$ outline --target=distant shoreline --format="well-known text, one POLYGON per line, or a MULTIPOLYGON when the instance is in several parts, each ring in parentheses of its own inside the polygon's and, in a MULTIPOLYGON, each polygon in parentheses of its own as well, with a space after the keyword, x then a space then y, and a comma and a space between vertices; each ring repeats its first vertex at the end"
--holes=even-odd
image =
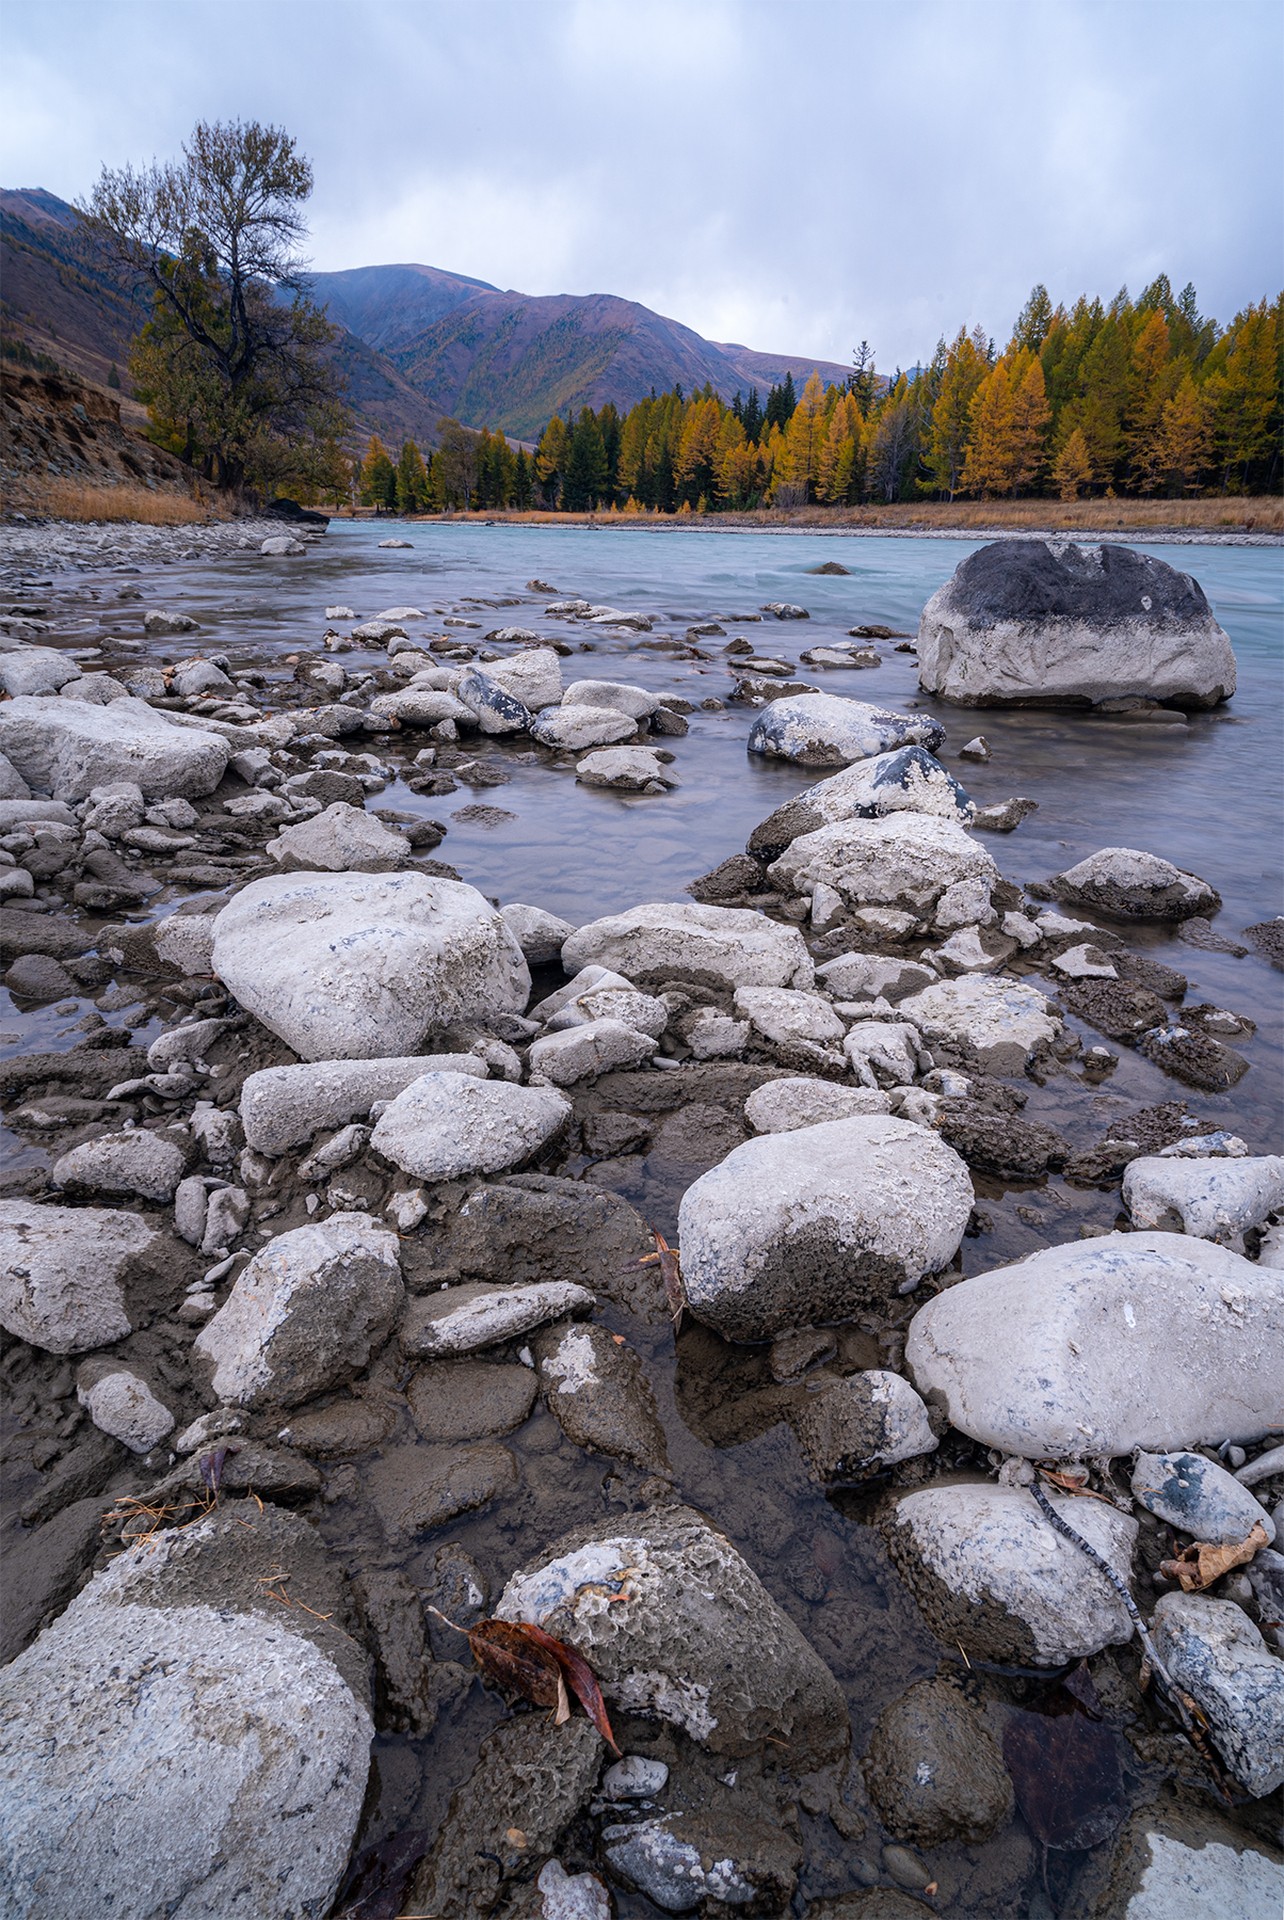
POLYGON ((1184 545, 1188 544, 1268 548, 1284 546, 1284 531, 1264 529, 1148 527, 989 525, 870 525, 798 520, 782 524, 730 515, 666 516, 519 513, 498 511, 492 513, 466 512, 413 516, 374 516, 339 512, 332 519, 383 526, 474 525, 480 527, 537 527, 546 532, 562 529, 659 533, 704 532, 781 537, 874 538, 986 541, 1005 540, 1067 540, 1090 544, 1105 542, 1184 545))

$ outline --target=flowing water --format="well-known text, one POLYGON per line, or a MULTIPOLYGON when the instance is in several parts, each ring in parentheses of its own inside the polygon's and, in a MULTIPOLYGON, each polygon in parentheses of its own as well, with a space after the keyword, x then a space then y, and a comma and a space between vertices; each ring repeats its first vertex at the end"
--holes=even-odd
MULTIPOLYGON (((170 566, 143 579, 147 601, 195 615, 203 647, 288 680, 291 655, 318 650, 328 604, 346 604, 362 619, 397 605, 422 608, 431 634, 447 616, 464 642, 513 623, 571 644, 564 678, 610 677, 681 695, 693 705, 686 737, 668 740, 682 785, 672 795, 623 797, 577 786, 569 765, 519 743, 485 742, 484 753, 511 778, 492 790, 422 800, 398 781, 372 801, 438 818, 449 830, 438 855, 496 900, 536 904, 578 923, 647 900, 681 900, 688 882, 742 847, 755 824, 815 776, 745 754, 750 708, 700 709, 733 689, 723 649, 732 636, 796 665, 800 651, 872 622, 913 634, 922 605, 976 543, 949 540, 434 524, 394 527, 409 549, 380 549, 390 523, 335 523, 305 558, 271 561, 252 556, 170 566), (527 581, 655 618, 651 633, 623 636, 548 617, 527 581), (655 643, 711 620, 726 632, 697 642, 703 658, 675 656, 655 643), (804 605, 807 622, 748 621, 770 600, 804 605), (451 818, 475 797, 508 815, 489 824, 451 818), (847 576, 816 574, 836 560, 847 576)), ((1039 805, 1012 836, 985 839, 1007 877, 1040 881, 1105 844, 1148 848, 1211 880, 1225 900, 1216 928, 1229 936, 1282 910, 1284 567, 1279 550, 1161 546, 1156 556, 1198 577, 1238 654, 1240 691, 1226 708, 1179 725, 1123 725, 1071 712, 960 712, 918 694, 914 656, 880 640, 878 670, 798 670, 828 693, 938 712, 949 735, 940 756, 981 804, 1020 793, 1039 805), (957 748, 980 731, 993 749, 988 766, 957 761, 957 748)), ((863 1497, 819 1493, 774 1400, 765 1357, 689 1328, 678 1338, 613 1306, 602 1316, 644 1355, 682 1495, 725 1530, 836 1674, 850 1701, 857 1754, 879 1712, 914 1681, 958 1660, 957 1649, 937 1647, 887 1560, 863 1497)), ((1164 928, 1129 938, 1190 977, 1190 996, 1252 1016, 1258 1032, 1242 1046, 1252 1069, 1229 1094, 1192 1094, 1126 1048, 1108 1085, 1093 1093, 1074 1066, 1031 1091, 1027 1112, 1083 1144, 1129 1106, 1180 1097, 1266 1151, 1281 1142, 1281 979, 1260 956, 1198 951, 1164 928)), ((510 1441, 522 1462, 523 1492, 448 1529, 497 1589, 512 1568, 572 1526, 636 1504, 636 1488, 569 1443, 541 1410, 510 1441)), ((445 1710, 432 1738, 382 1737, 366 1835, 435 1823, 502 1705, 475 1685, 445 1710)), ((1024 1183, 977 1179, 982 1230, 963 1242, 963 1271, 972 1272, 1116 1223, 1119 1196, 1052 1178, 1024 1183)), ((928 1849, 942 1892, 936 1910, 969 1915, 1046 1913, 1035 1852, 1018 1824, 983 1846, 928 1849)), ((428 1585, 440 1534, 405 1552, 388 1548, 361 1493, 360 1468, 333 1471, 321 1525, 349 1568, 394 1564, 428 1585)), ((672 1234, 681 1188, 701 1167, 657 1150, 566 1169, 623 1192, 653 1224, 672 1234)), ((878 1871, 879 1833, 843 1843, 824 1819, 805 1817, 803 1891, 814 1899, 860 1886, 878 1871)), ((116 603, 119 574, 61 575, 47 599, 90 624, 73 639, 138 632, 139 608, 116 603)), ((27 1013, 7 1002, 5 1050, 71 1043, 80 1007, 27 1013)), ((877 1365, 889 1329, 872 1323, 844 1334, 844 1367, 877 1365)), ((1136 1761, 1129 1792, 1150 1798, 1159 1773, 1136 1761)), ((149 647, 148 657, 177 660, 193 649, 181 638, 149 647)), ((621 1895, 622 1914, 655 1913, 640 1896, 621 1895)), ((995 1697, 1023 1682, 977 1681, 995 1697)), ((351 673, 368 657, 339 654, 351 673)))

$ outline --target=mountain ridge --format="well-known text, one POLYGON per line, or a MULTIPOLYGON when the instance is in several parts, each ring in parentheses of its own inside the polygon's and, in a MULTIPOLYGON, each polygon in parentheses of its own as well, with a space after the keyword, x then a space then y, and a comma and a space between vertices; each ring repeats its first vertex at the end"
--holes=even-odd
MULTIPOLYGON (((829 385, 843 380, 849 370, 837 363, 709 341, 688 326, 616 294, 530 295, 421 263, 402 262, 307 274, 311 293, 341 332, 333 350, 359 434, 377 433, 394 446, 408 436, 426 448, 437 444, 437 421, 451 416, 474 428, 499 428, 516 439, 535 440, 553 414, 613 403, 622 413, 651 391, 709 386, 726 401, 754 386, 764 391, 790 374, 799 387, 814 368, 829 385)), ((2 312, 6 332, 101 385, 114 365, 126 385, 121 398, 126 417, 143 425, 142 410, 128 393, 126 366, 131 339, 146 317, 147 303, 119 275, 84 231, 76 208, 41 188, 0 189, 0 264, 3 268, 2 312)))

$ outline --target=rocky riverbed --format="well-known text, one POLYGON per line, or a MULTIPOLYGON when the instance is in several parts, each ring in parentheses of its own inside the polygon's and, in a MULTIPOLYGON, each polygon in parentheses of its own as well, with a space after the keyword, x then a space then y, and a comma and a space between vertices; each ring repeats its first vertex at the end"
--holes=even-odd
MULTIPOLYGON (((846 627, 791 598, 592 599, 525 574, 480 594, 380 526, 332 532, 239 523, 204 531, 7 529, 0 544, 0 880, 7 1012, 0 1061, 10 1152, 0 1196, 6 1635, 0 1679, 6 1915, 137 1914, 503 1914, 509 1920, 702 1911, 873 1920, 909 1915, 1277 1914, 1284 1712, 1284 1181, 1276 1041, 1281 921, 1239 910, 1240 875, 1195 870, 1151 834, 1031 861, 1033 796, 998 784, 1023 717, 958 711, 913 691, 914 635, 849 602, 846 627), (622 1760, 578 1712, 563 1725, 481 1683, 459 1631, 488 1616, 539 1627, 578 1650, 599 1679, 622 1760), (339 588, 355 589, 269 639, 213 605, 205 567, 293 608, 301 579, 339 588), (538 811, 590 910, 520 857, 492 884, 508 824, 538 811), (708 846, 688 886, 647 893, 628 847, 708 846), (420 561, 415 601, 371 594, 369 576, 409 555, 420 561)), ((1124 736, 1212 755, 1224 735, 1168 698, 1226 690, 1227 636, 1183 590, 1160 604, 1168 682, 1095 688, 1092 718, 1066 721, 1089 787, 1124 736), (1213 679, 1178 660, 1214 647, 1213 679)), ((1005 700, 1032 669, 1012 623, 1003 631, 1005 700)), ((1153 659, 1131 609, 1126 667, 1153 659)))

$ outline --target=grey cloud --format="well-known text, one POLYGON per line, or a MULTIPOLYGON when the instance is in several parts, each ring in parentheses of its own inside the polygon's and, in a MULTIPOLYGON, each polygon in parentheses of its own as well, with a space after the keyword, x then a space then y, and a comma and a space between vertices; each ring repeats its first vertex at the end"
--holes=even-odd
POLYGON ((448 0, 237 0, 216 8, 194 0, 49 0, 7 21, 0 180, 76 196, 103 163, 172 152, 197 117, 270 117, 294 130, 316 163, 312 256, 321 269, 413 258, 534 293, 610 291, 638 299, 717 338, 842 360, 867 336, 884 368, 929 354, 938 334, 978 320, 1002 340, 1034 279, 1060 297, 1140 287, 1160 269, 1197 285, 1204 307, 1222 318, 1279 284, 1281 216, 1277 85, 1279 22, 1274 0, 1211 9, 1198 0, 626 0, 448 0))

